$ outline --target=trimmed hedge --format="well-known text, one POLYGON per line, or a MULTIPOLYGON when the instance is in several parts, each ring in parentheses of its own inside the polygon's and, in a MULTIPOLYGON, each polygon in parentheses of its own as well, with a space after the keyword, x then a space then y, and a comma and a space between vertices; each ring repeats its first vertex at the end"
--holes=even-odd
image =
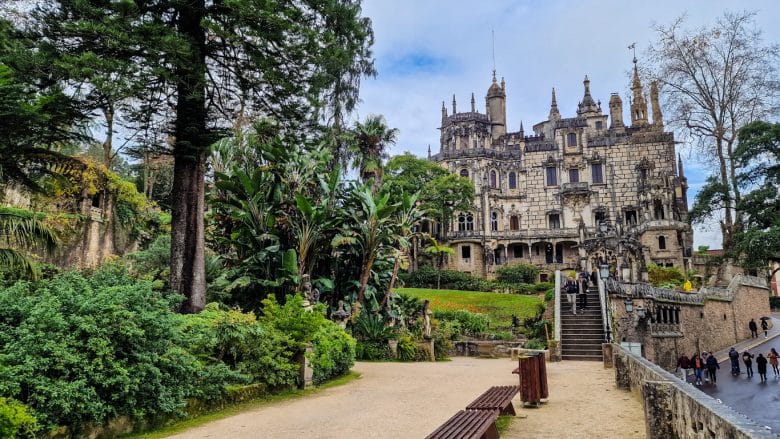
MULTIPOLYGON (((488 280, 473 276, 469 274, 454 270, 442 270, 441 277, 441 289, 447 289, 469 291, 494 292, 507 292, 515 294, 535 294, 543 292, 552 287, 552 283, 534 283, 538 274, 538 268, 523 264, 516 264, 508 266, 502 266, 499 270, 506 268, 506 272, 503 279, 488 280), (520 282, 515 280, 524 280, 520 282)), ((435 268, 426 265, 411 273, 400 273, 399 277, 406 288, 436 288, 438 272, 435 268)))

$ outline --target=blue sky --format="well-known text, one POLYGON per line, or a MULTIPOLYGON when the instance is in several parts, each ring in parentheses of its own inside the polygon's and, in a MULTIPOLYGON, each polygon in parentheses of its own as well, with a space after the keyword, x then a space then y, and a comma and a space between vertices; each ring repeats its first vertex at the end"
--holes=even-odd
MULTIPOLYGON (((484 112, 484 96, 490 84, 493 61, 491 30, 495 33, 495 66, 498 77, 505 77, 507 90, 507 129, 517 130, 522 120, 527 131, 534 124, 546 119, 549 109, 551 89, 555 86, 559 109, 564 117, 575 116, 577 103, 582 99, 584 75, 589 75, 593 97, 606 105, 611 92, 621 93, 627 103, 632 54, 627 45, 636 42, 638 58, 654 38, 653 24, 666 24, 686 13, 689 28, 712 24, 725 10, 752 10, 757 12, 756 26, 764 32, 765 41, 780 42, 780 28, 775 25, 780 13, 780 2, 768 0, 739 2, 718 0, 700 1, 630 1, 626 0, 534 1, 486 0, 481 1, 365 0, 364 15, 371 18, 375 33, 374 51, 378 73, 376 78, 364 80, 361 87, 361 103, 355 116, 362 119, 369 114, 383 114, 391 126, 400 129, 399 141, 390 154, 407 151, 425 157, 429 144, 435 154, 438 150, 441 101, 449 108, 454 93, 460 109, 468 108, 472 91, 479 109, 484 112)), ((691 203, 712 166, 682 144, 680 149, 690 186, 688 195, 691 203)), ((720 248, 719 230, 718 225, 696 229, 694 244, 720 248)))

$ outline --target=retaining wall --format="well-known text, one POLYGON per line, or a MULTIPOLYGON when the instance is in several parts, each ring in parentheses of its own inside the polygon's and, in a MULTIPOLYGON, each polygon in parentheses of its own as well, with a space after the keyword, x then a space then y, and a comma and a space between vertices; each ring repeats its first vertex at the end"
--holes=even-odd
POLYGON ((616 384, 618 388, 629 390, 640 399, 644 407, 647 437, 651 439, 699 438, 720 439, 773 438, 778 436, 690 385, 681 381, 678 377, 645 359, 629 352, 617 344, 612 344, 616 384))

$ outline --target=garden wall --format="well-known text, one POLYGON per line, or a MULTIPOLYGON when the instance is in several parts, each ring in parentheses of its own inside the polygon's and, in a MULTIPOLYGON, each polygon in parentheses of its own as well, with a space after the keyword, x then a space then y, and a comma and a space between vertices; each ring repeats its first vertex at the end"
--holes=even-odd
POLYGON ((616 384, 618 388, 629 390, 639 398, 644 408, 646 423, 646 432, 649 439, 695 438, 730 439, 763 438, 776 438, 776 435, 697 389, 683 382, 674 375, 649 361, 626 350, 617 344, 612 344, 616 384))

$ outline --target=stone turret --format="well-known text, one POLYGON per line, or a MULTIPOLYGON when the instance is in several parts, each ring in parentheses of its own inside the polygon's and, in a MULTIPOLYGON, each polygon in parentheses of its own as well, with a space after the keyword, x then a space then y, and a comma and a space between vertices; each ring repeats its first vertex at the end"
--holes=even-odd
POLYGON ((471 113, 476 112, 475 101, 475 97, 473 92, 472 91, 471 98, 471 113))
POLYGON ((441 113, 442 117, 442 124, 446 120, 448 116, 446 106, 445 108, 445 103, 446 102, 442 101, 441 113))
POLYGON ((631 89, 633 93, 633 98, 631 104, 631 116, 632 126, 639 127, 648 126, 647 113, 647 104, 644 97, 637 66, 635 61, 632 83, 631 89))
POLYGON ((561 116, 557 106, 557 104, 555 88, 552 88, 552 93, 551 104, 549 113, 548 118, 549 121, 553 122, 561 119, 561 116))
POLYGON ((620 128, 624 127, 623 119, 623 115, 622 100, 618 93, 612 93, 609 101, 610 115, 611 123, 610 128, 620 128))
POLYGON ((662 130, 664 124, 663 119, 662 112, 659 101, 659 95, 657 83, 656 81, 651 82, 650 95, 651 104, 653 120, 653 127, 659 130, 662 130))
POLYGON ((491 136, 494 141, 506 133, 506 101, 505 84, 503 78, 499 87, 494 73, 491 86, 489 87, 486 98, 487 115, 491 124, 491 136))
POLYGON ((599 113, 600 111, 599 105, 594 101, 591 95, 590 90, 590 82, 588 76, 586 75, 583 82, 584 88, 584 95, 583 99, 579 105, 577 110, 578 115, 582 115, 590 113, 599 113))
POLYGON ((452 101, 452 113, 453 115, 457 114, 456 99, 455 94, 453 94, 452 101))

